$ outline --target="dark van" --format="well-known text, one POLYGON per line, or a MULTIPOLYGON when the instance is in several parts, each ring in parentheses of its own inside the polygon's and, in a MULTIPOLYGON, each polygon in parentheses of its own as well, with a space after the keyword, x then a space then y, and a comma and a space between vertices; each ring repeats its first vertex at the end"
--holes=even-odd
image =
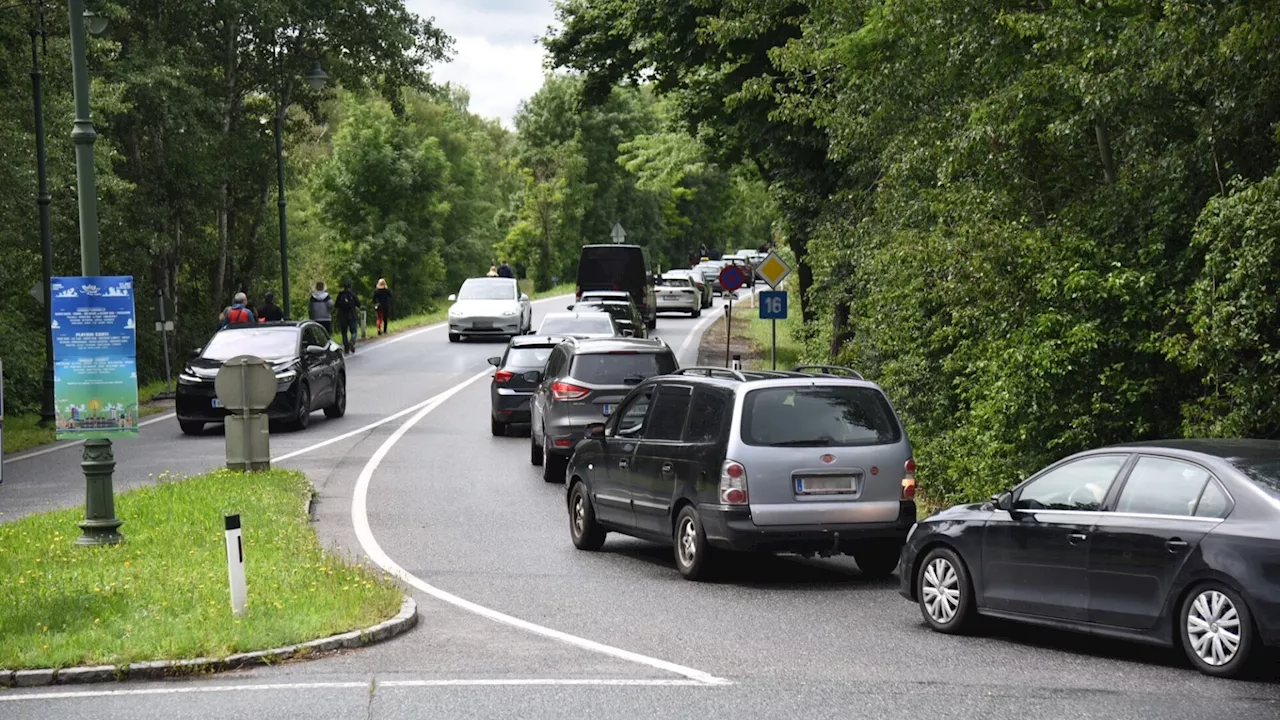
POLYGON ((587 245, 582 248, 579 262, 576 294, 579 300, 584 292, 595 290, 619 290, 628 292, 632 297, 648 328, 653 330, 656 326, 656 312, 655 279, 647 250, 641 246, 625 244, 608 244, 604 245, 587 245))

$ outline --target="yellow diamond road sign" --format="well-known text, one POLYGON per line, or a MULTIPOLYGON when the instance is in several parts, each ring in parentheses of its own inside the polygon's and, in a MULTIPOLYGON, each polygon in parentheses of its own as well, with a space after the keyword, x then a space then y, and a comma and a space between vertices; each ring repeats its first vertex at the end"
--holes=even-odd
POLYGON ((772 288, 776 289, 781 282, 792 272, 792 268, 786 263, 774 252, 770 252, 756 268, 757 274, 772 288))

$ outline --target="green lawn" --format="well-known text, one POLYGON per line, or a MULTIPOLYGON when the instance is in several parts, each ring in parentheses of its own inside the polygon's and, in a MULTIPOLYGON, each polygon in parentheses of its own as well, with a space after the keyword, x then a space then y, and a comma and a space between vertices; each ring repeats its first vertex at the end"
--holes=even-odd
POLYGON ((303 506, 312 488, 301 472, 278 470, 245 475, 224 470, 184 480, 175 479, 119 494, 116 505, 126 542, 111 548, 73 547, 83 510, 75 509, 30 516, 0 527, 0 667, 15 669, 202 657, 222 657, 239 652, 267 649, 370 626, 396 614, 402 601, 400 590, 368 568, 350 564, 321 549, 303 506), (241 618, 230 612, 223 517, 234 512, 242 516, 249 607, 241 618))
MULTIPOLYGON (((801 363, 803 344, 792 335, 793 329, 799 329, 800 319, 793 313, 785 320, 777 321, 777 369, 787 370, 801 363)), ((759 308, 754 306, 744 309, 744 315, 750 320, 749 331, 753 345, 758 349, 758 359, 750 362, 750 369, 772 369, 770 358, 772 343, 772 321, 759 319, 759 308)))

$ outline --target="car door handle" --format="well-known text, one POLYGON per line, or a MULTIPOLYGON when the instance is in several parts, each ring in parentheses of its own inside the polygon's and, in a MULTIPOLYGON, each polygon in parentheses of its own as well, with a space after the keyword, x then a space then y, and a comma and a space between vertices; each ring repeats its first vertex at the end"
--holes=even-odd
POLYGON ((619 461, 619 468, 621 469, 625 469, 629 466, 629 462, 627 459, 623 459, 619 461))
POLYGON ((667 462, 662 464, 661 469, 663 473, 673 473, 673 467, 672 463, 667 462))
POLYGON ((1177 552, 1185 549, 1189 547, 1189 543, 1185 541, 1175 537, 1166 542, 1166 548, 1171 552, 1177 552))
POLYGON ((1072 545, 1076 545, 1084 542, 1088 539, 1088 535, 1085 533, 1071 533, 1069 536, 1069 540, 1072 545))

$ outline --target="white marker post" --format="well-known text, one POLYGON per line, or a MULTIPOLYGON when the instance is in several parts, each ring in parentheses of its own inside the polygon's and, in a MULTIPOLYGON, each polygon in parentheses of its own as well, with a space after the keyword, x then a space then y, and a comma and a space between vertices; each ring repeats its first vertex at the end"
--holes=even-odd
POLYGON ((225 534, 232 610, 234 615, 243 615, 247 597, 241 525, 240 515, 225 516, 225 534))

